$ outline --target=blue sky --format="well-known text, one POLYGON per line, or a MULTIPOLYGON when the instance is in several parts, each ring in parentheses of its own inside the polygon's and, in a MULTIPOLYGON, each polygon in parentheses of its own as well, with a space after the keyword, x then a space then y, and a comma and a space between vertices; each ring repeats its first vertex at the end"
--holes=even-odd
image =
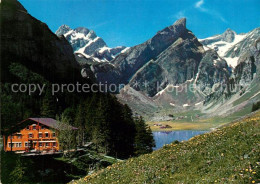
POLYGON ((120 45, 133 46, 141 43, 152 37, 158 31, 172 24, 178 19, 182 17, 187 17, 187 28, 193 32, 199 38, 203 38, 224 32, 227 28, 231 28, 238 33, 247 32, 257 27, 260 27, 260 0, 182 0, 19 0, 30 14, 48 25, 54 33, 60 25, 64 24, 68 25, 72 28, 81 27, 86 27, 95 31, 98 35, 104 39, 108 46, 112 47, 120 45))

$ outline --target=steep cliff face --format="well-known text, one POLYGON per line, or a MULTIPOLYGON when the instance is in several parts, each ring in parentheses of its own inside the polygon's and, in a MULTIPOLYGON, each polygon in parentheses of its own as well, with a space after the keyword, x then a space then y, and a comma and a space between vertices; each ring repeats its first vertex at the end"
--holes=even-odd
POLYGON ((202 46, 194 35, 190 31, 186 29, 186 19, 184 18, 177 21, 172 25, 158 32, 155 36, 144 43, 131 48, 117 56, 109 65, 115 69, 111 70, 100 70, 100 68, 104 68, 104 64, 97 65, 93 67, 93 71, 96 75, 97 79, 102 82, 111 81, 118 83, 129 84, 137 90, 145 91, 151 96, 156 95, 155 83, 159 82, 162 87, 170 83, 175 84, 182 83, 195 77, 199 63, 202 57, 203 50, 202 46), (146 81, 150 83, 149 88, 145 89, 140 85, 136 86, 135 83, 143 83, 146 81), (116 76, 117 80, 111 80, 116 76))
POLYGON ((226 61, 220 57, 218 55, 214 50, 210 50, 205 53, 205 54, 201 61, 199 66, 199 70, 196 77, 195 82, 196 85, 200 91, 204 93, 205 96, 209 95, 210 93, 215 92, 217 91, 219 94, 223 93, 224 87, 226 86, 224 86, 229 80, 230 74, 231 74, 227 65, 226 61))
POLYGON ((137 90, 146 91, 149 96, 153 96, 160 91, 156 88, 161 87, 166 87, 166 85, 170 84, 174 85, 181 84, 188 80, 194 79, 198 71, 198 67, 204 51, 201 45, 196 38, 191 32, 187 31, 188 32, 182 34, 175 42, 166 49, 154 60, 149 61, 147 65, 142 67, 140 71, 139 69, 131 79, 130 84, 133 88, 137 90), (148 83, 148 88, 142 85, 135 87, 135 83, 143 84, 148 83))
POLYGON ((255 77, 259 76, 260 64, 260 58, 259 54, 260 50, 260 38, 258 38, 258 40, 254 41, 256 42, 246 49, 242 55, 239 59, 238 64, 234 71, 234 76, 235 81, 241 88, 248 87, 252 81, 255 77))
POLYGON ((232 91, 232 93, 242 90, 243 90, 244 93, 247 87, 248 88, 255 77, 256 78, 259 74, 259 49, 260 29, 258 28, 257 28, 252 31, 246 34, 244 34, 244 38, 239 42, 231 47, 229 49, 225 54, 223 58, 227 59, 226 57, 236 58, 237 62, 237 65, 233 69, 232 75, 230 76, 229 83, 227 80, 223 81, 227 84, 228 89, 226 90, 231 91, 232 91), (236 87, 236 90, 234 90, 234 87, 236 87))
POLYGON ((59 37, 52 33, 46 24, 39 21, 30 15, 28 13, 18 1, 14 0, 5 0, 1 2, 1 24, 5 26, 1 26, 1 55, 2 73, 1 71, 2 80, 6 81, 10 80, 7 76, 5 72, 8 72, 9 65, 13 62, 18 62, 26 66, 33 71, 45 76, 49 81, 64 81, 62 80, 70 81, 76 78, 80 80, 80 69, 74 57, 72 48, 65 38, 63 36, 59 37))
POLYGON ((121 79, 123 83, 127 83, 130 80, 131 76, 145 64, 151 60, 156 60, 159 55, 172 44, 180 37, 187 33, 186 26, 186 19, 182 19, 178 21, 173 25, 168 27, 157 33, 154 37, 147 41, 142 44, 141 44, 129 49, 125 54, 120 57, 115 58, 112 62, 112 63, 118 67, 120 71, 122 71, 123 75, 121 79))
POLYGON ((259 44, 260 36, 260 28, 258 28, 248 33, 246 38, 231 48, 226 54, 231 56, 229 57, 234 57, 238 58, 238 63, 234 71, 232 78, 234 82, 238 87, 237 87, 238 92, 240 89, 240 94, 242 94, 249 90, 250 86, 251 86, 254 79, 259 78, 260 66, 259 52, 260 48, 259 44))
POLYGON ((254 102, 260 100, 260 92, 259 94, 260 87, 259 83, 260 75, 260 58, 259 54, 260 44, 260 40, 259 27, 250 32, 245 34, 244 39, 243 39, 228 50, 225 55, 227 57, 233 57, 237 59, 237 64, 228 80, 223 81, 225 82, 221 86, 221 90, 215 90, 207 95, 204 102, 205 108, 203 108, 206 113, 210 113, 212 116, 217 115, 226 115, 249 108, 249 110, 254 102))
POLYGON ((54 90, 50 89, 52 84, 69 84, 78 82, 81 83, 90 83, 90 81, 83 78, 80 73, 80 67, 75 59, 72 48, 63 36, 59 37, 54 34, 49 30, 48 26, 31 16, 17 0, 2 0, 0 4, 1 40, 0 46, 1 60, 0 62, 1 78, 0 86, 1 90, 0 94, 1 102, 1 118, 2 126, 1 133, 8 134, 12 131, 16 131, 17 125, 22 120, 31 117, 35 117, 46 116, 54 118, 56 114, 60 115, 66 108, 73 107, 80 101, 91 94, 80 94, 73 92, 69 93, 66 89, 53 94, 54 90), (14 91, 13 84, 22 85, 23 90, 14 91), (34 86, 33 89, 28 86, 34 86), (41 91, 37 88, 41 87, 41 91))

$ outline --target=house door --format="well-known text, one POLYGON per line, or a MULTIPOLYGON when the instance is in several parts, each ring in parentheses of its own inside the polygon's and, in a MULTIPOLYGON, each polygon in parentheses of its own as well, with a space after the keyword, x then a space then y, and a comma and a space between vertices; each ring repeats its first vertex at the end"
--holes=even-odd
POLYGON ((33 145, 32 149, 36 149, 36 144, 38 143, 33 143, 33 145))
POLYGON ((30 150, 34 150, 36 145, 37 144, 32 142, 34 141, 30 140, 29 142, 29 146, 30 150))

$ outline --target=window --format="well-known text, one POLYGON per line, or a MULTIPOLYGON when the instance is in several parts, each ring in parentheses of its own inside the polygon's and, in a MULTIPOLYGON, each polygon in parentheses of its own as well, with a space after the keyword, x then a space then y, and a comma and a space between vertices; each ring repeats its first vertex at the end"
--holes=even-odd
POLYGON ((36 130, 36 126, 33 126, 33 130, 36 130))
POLYGON ((32 133, 29 133, 28 136, 29 138, 33 138, 33 137, 32 133))
POLYGON ((39 147, 42 147, 42 143, 39 143, 39 147))
POLYGON ((21 134, 17 134, 17 139, 21 139, 22 137, 22 135, 21 134))
POLYGON ((53 134, 52 132, 52 137, 56 137, 55 131, 53 134))
MULTIPOLYGON (((11 143, 8 143, 9 148, 11 148, 11 143)), ((12 147, 14 147, 14 143, 12 143, 12 147)))
POLYGON ((56 147, 56 142, 54 142, 53 145, 53 147, 56 147))
POLYGON ((22 143, 16 143, 15 146, 16 147, 18 148, 22 147, 22 143))
POLYGON ((42 133, 39 133, 39 138, 42 138, 42 133))
POLYGON ((30 129, 28 125, 26 128, 28 131, 30 129))
POLYGON ((49 133, 47 131, 45 134, 45 137, 49 137, 49 133))
POLYGON ((27 142, 25 142, 25 147, 31 147, 31 144, 27 142))
POLYGON ((45 143, 45 146, 48 147, 49 147, 49 143, 45 143))

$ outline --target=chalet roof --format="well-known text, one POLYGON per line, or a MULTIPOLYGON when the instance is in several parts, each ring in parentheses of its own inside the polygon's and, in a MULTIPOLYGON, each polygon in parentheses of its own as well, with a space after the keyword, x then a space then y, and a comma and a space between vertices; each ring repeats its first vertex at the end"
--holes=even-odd
POLYGON ((24 123, 28 121, 28 120, 36 122, 47 126, 51 128, 58 129, 64 129, 71 128, 72 130, 76 130, 79 128, 73 127, 74 126, 64 124, 60 125, 57 123, 59 122, 54 119, 50 118, 30 118, 26 119, 12 127, 4 130, 1 130, 3 135, 10 135, 15 132, 19 131, 19 130, 24 128, 24 123))
MULTIPOLYGON (((55 119, 49 118, 29 118, 26 120, 31 120, 36 122, 40 122, 39 123, 55 129, 57 129, 58 125, 58 123, 55 119)), ((71 129, 75 130, 79 129, 78 128, 71 126, 70 125, 71 129)))

